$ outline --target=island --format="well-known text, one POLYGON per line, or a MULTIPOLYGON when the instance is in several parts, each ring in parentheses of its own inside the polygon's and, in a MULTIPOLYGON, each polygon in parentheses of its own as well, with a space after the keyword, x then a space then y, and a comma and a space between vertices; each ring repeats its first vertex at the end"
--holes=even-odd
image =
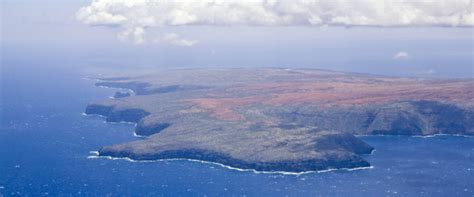
POLYGON ((360 139, 357 135, 412 135, 423 136, 441 134, 474 135, 474 79, 428 79, 393 77, 312 69, 260 68, 197 69, 152 70, 113 74, 108 77, 102 77, 96 85, 130 90, 135 94, 94 101, 87 106, 85 113, 105 116, 107 122, 136 122, 135 134, 142 137, 132 142, 105 146, 98 150, 99 156, 137 160, 186 159, 213 162, 235 168, 269 172, 291 172, 295 173, 333 169, 353 169, 371 167, 362 156, 370 153, 375 149, 360 139))

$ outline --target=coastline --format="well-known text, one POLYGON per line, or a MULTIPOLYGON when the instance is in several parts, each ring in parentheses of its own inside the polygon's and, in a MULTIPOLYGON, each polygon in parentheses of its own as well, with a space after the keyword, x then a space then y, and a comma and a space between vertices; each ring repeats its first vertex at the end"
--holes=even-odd
MULTIPOLYGON (((251 171, 257 173, 268 173, 291 174, 298 175, 300 174, 325 172, 341 170, 345 170, 349 171, 361 169, 373 168, 370 163, 366 162, 366 164, 356 163, 352 163, 355 165, 349 165, 342 163, 344 165, 327 165, 326 162, 321 162, 323 165, 313 168, 309 168, 292 171, 295 166, 287 163, 289 169, 272 167, 260 168, 254 165, 235 165, 238 167, 232 167, 232 163, 223 162, 219 160, 215 162, 212 156, 210 159, 198 156, 202 153, 197 153, 198 157, 194 155, 175 155, 163 157, 137 157, 124 154, 102 154, 102 156, 98 153, 87 158, 105 158, 114 160, 121 159, 133 162, 153 162, 160 161, 183 160, 204 163, 214 164, 226 168, 241 171, 251 171), (363 167, 356 167, 357 165, 363 167)), ((105 122, 115 124, 120 123, 133 124, 135 128, 133 134, 136 138, 148 138, 150 135, 141 135, 143 123, 142 118, 152 113, 143 108, 131 108, 116 110, 114 112, 114 102, 104 104, 98 103, 90 104, 86 109, 86 113, 82 114, 86 116, 95 115, 105 118, 105 122), (137 134, 137 128, 139 132, 137 134)), ((450 134, 416 135, 415 133, 410 133, 415 135, 400 135, 400 132, 394 132, 395 135, 376 134, 368 135, 355 135, 356 138, 367 136, 390 136, 392 137, 401 136, 427 138, 439 136, 454 136, 473 137, 468 135, 450 134)), ((127 89, 128 91, 135 92, 131 89, 127 88, 115 87, 117 85, 105 86, 106 82, 100 84, 96 84, 97 87, 116 89, 127 89)), ((375 149, 372 148, 371 152, 359 153, 358 156, 365 155, 369 155, 374 153, 375 149)), ((451 107, 449 106, 440 106, 433 104, 436 107, 451 107)), ((108 80, 102 80, 98 79, 95 81, 103 82, 108 80)), ((136 88, 135 86, 127 85, 126 87, 136 88)), ((137 92, 142 92, 140 88, 137 88, 137 92)), ((313 164, 306 163, 305 165, 312 166, 313 164)), ((295 162, 302 162, 302 160, 295 160, 295 162)), ((149 134, 152 135, 159 132, 159 131, 149 134)), ((431 106, 432 102, 425 105, 431 106)), ((394 108, 394 110, 399 110, 398 108, 394 108)), ((346 162, 340 159, 338 159, 342 162, 346 162)), ((348 131, 347 134, 352 135, 348 131)), ((410 105, 409 107, 414 107, 410 105)), ((330 144, 325 146, 330 146, 330 144)))
POLYGON ((292 175, 297 176, 305 174, 316 173, 321 173, 337 171, 351 171, 364 170, 373 169, 374 166, 361 167, 347 168, 332 168, 323 170, 313 171, 294 172, 280 171, 261 171, 253 169, 248 169, 238 168, 223 164, 215 162, 201 160, 184 158, 157 159, 155 160, 135 160, 128 157, 120 157, 104 156, 100 156, 98 151, 90 151, 89 153, 94 155, 87 156, 87 159, 99 159, 120 160, 124 160, 130 162, 139 162, 148 163, 155 162, 178 161, 185 161, 201 163, 205 164, 216 165, 227 169, 234 170, 242 172, 251 172, 257 174, 271 174, 292 175))
POLYGON ((452 134, 441 134, 423 135, 385 135, 381 134, 369 135, 365 134, 363 135, 355 135, 353 136, 360 137, 407 137, 424 138, 430 138, 446 136, 455 137, 461 137, 470 138, 474 137, 473 135, 452 134))
MULTIPOLYGON (((240 168, 234 167, 220 163, 211 161, 195 159, 185 158, 175 158, 161 159, 141 160, 137 160, 126 157, 101 156, 100 156, 98 151, 90 151, 93 155, 88 156, 87 158, 102 158, 114 160, 126 160, 132 162, 151 162, 164 161, 183 160, 196 162, 203 163, 218 165, 225 168, 233 170, 242 171, 247 171, 257 173, 284 174, 299 175, 309 173, 316 173, 336 171, 342 170, 343 171, 352 171, 356 170, 369 169, 374 167, 369 164, 369 166, 358 167, 348 168, 345 167, 341 168, 330 168, 319 170, 314 170, 298 172, 284 171, 272 171, 258 170, 250 168, 240 168)), ((113 122, 105 120, 104 119, 104 123, 119 124, 119 123, 130 124, 134 124, 134 129, 133 133, 134 137, 141 138, 146 138, 149 136, 144 136, 136 134, 136 130, 138 123, 134 122, 121 121, 117 122, 113 122)), ((92 114, 82 113, 82 115, 87 116, 96 116, 107 119, 107 116, 102 115, 98 114, 92 114)), ((375 148, 369 153, 364 155, 371 155, 375 152, 375 148)))

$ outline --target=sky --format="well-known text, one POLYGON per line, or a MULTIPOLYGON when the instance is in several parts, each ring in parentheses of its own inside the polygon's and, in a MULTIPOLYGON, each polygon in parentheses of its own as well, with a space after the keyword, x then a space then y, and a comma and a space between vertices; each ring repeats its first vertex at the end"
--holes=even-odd
POLYGON ((90 67, 133 68, 242 67, 316 68, 383 75, 446 78, 472 78, 474 74, 474 17, 472 0, 424 1, 388 0, 384 1, 374 0, 264 1, 150 1, 100 0, 96 1, 22 0, 2 0, 1 5, 1 26, 2 66, 40 67, 46 64, 61 67, 85 68, 90 67))

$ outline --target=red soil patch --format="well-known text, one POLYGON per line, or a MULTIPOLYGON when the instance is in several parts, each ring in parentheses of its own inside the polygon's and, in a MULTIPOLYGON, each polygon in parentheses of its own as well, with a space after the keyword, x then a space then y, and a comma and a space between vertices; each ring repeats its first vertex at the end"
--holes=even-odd
POLYGON ((435 100, 454 103, 458 103, 471 105, 474 104, 474 81, 445 81, 441 82, 425 81, 421 82, 413 79, 401 79, 397 80, 389 78, 376 81, 357 78, 349 80, 326 80, 310 82, 300 82, 270 83, 234 86, 226 89, 224 92, 212 92, 212 98, 203 98, 186 100, 195 104, 200 108, 210 112, 217 118, 228 120, 241 120, 246 117, 234 111, 237 107, 254 104, 278 105, 307 104, 316 104, 327 107, 336 106, 379 104, 397 101, 410 100, 435 100), (235 95, 250 95, 245 97, 239 97, 235 95))

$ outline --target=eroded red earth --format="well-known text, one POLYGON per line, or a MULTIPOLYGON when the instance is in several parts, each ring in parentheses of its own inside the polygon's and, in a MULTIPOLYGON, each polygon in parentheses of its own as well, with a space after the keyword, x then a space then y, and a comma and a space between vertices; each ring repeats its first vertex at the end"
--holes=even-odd
POLYGON ((460 103, 464 105, 474 105, 474 83, 471 81, 455 80, 457 81, 438 81, 409 79, 385 78, 374 80, 356 78, 351 80, 344 79, 318 80, 306 82, 291 82, 277 83, 275 82, 233 86, 228 88, 223 92, 211 92, 207 98, 190 99, 185 101, 191 102, 201 109, 210 112, 217 118, 229 120, 241 120, 245 117, 233 110, 237 107, 255 104, 276 105, 307 104, 316 104, 323 107, 342 106, 376 104, 380 104, 397 101, 410 100, 433 100, 452 103, 460 103))

